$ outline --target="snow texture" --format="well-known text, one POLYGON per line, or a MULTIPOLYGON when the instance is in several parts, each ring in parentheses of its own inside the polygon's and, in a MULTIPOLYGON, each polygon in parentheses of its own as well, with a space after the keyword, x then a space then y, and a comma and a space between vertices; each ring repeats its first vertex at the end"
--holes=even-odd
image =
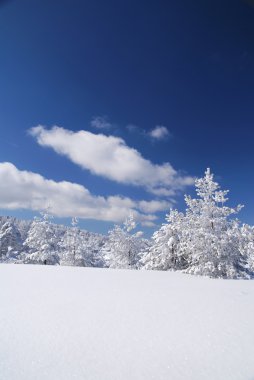
POLYGON ((0 264, 0 378, 6 380, 146 380, 254 380, 254 329, 253 325, 254 305, 254 282, 241 280, 217 280, 174 272, 117 270, 53 266, 0 264))

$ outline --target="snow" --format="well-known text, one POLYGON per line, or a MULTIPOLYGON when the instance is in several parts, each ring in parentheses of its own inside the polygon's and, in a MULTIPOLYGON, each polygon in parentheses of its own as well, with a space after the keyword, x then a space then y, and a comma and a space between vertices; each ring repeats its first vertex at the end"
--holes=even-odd
POLYGON ((241 280, 217 280, 169 272, 118 270, 70 267, 29 265, 0 264, 0 378, 4 380, 137 380, 223 380, 254 380, 254 282, 241 280))

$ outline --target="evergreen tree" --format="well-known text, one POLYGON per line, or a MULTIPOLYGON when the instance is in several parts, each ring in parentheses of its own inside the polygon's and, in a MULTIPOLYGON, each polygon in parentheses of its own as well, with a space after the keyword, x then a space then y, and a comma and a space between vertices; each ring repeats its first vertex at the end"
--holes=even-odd
POLYGON ((195 181, 196 191, 198 197, 193 199, 191 196, 185 196, 185 201, 187 205, 186 213, 182 214, 172 210, 167 218, 168 223, 163 225, 161 229, 153 235, 154 244, 142 260, 146 269, 183 269, 188 273, 215 277, 228 278, 249 277, 249 272, 247 262, 247 256, 246 249, 241 246, 247 247, 243 242, 241 230, 238 219, 231 219, 232 215, 237 214, 243 206, 240 205, 235 208, 231 208, 224 205, 227 200, 227 191, 220 190, 219 184, 213 180, 213 176, 208 168, 204 177, 195 181))
POLYGON ((21 249, 21 235, 17 228, 12 221, 6 221, 2 226, 0 230, 0 261, 11 261, 16 259, 21 249))
POLYGON ((152 238, 153 242, 148 250, 142 256, 140 261, 144 268, 145 269, 170 270, 168 269, 184 269, 186 266, 186 259, 183 252, 182 255, 179 246, 181 239, 184 215, 176 210, 171 209, 169 214, 165 216, 168 223, 163 224, 161 228, 153 234, 152 238))
POLYGON ((75 264, 77 245, 77 236, 78 230, 77 232, 78 219, 73 217, 71 221, 72 228, 68 228, 65 233, 62 240, 59 244, 62 250, 61 258, 60 261, 61 265, 67 265, 74 266, 75 264))
POLYGON ((79 266, 86 266, 85 258, 85 254, 83 237, 80 232, 82 232, 78 228, 78 219, 74 216, 71 221, 72 228, 68 228, 62 239, 59 244, 61 250, 60 265, 79 266))
POLYGON ((49 207, 46 210, 41 212, 41 217, 36 217, 32 223, 25 241, 24 244, 25 249, 28 249, 29 254, 25 255, 24 259, 26 263, 32 263, 49 264, 53 265, 59 263, 59 258, 57 252, 57 243, 55 234, 51 222, 52 216, 49 212, 49 207))
POLYGON ((114 226, 113 230, 109 231, 109 237, 107 242, 104 248, 104 259, 106 264, 109 268, 128 269, 132 269, 137 268, 139 258, 139 254, 142 248, 141 247, 142 245, 140 237, 140 232, 131 235, 131 231, 136 228, 136 224, 133 215, 130 215, 124 223, 123 227, 116 225, 114 226))
POLYGON ((103 257, 102 249, 107 239, 102 235, 88 232, 83 230, 81 230, 77 227, 78 222, 77 218, 72 218, 71 223, 72 227, 65 228, 64 232, 58 240, 57 245, 59 251, 59 255, 60 265, 74 266, 93 267, 103 267, 105 263, 103 257))
POLYGON ((244 225, 241 228, 241 239, 240 250, 243 256, 247 258, 248 267, 253 277, 254 275, 254 227, 246 224, 242 224, 244 225))
POLYGON ((193 199, 189 196, 184 197, 188 207, 186 212, 182 242, 184 243, 186 256, 188 259, 188 267, 186 272, 195 274, 206 275, 213 277, 234 278, 245 275, 245 260, 239 249, 239 241, 240 237, 239 222, 236 220, 230 220, 230 216, 238 213, 243 206, 239 205, 235 208, 223 206, 227 200, 228 191, 224 191, 220 190, 219 184, 213 180, 213 174, 210 173, 210 169, 206 170, 204 178, 197 179, 195 183, 198 199, 193 199))

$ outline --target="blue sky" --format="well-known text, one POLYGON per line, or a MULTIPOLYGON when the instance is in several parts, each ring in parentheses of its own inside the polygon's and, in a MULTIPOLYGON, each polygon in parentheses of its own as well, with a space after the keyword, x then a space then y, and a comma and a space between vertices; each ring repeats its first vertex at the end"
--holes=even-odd
POLYGON ((94 1, 0 0, 0 176, 1 214, 32 218, 45 203, 50 202, 59 221, 66 222, 71 214, 79 216, 82 227, 99 232, 106 232, 114 222, 120 223, 126 213, 132 209, 148 234, 161 223, 171 204, 184 210, 183 193, 193 194, 192 178, 202 176, 207 167, 211 167, 222 187, 230 190, 230 205, 242 203, 246 206, 239 216, 243 221, 254 224, 254 176, 253 172, 254 110, 254 9, 251 1, 219 0, 170 2, 166 1, 94 1))

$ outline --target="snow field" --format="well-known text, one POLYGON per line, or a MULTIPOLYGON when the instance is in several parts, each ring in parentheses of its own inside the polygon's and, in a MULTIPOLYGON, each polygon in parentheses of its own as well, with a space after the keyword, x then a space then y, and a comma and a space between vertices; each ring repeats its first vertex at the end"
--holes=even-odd
POLYGON ((254 329, 253 325, 254 307, 254 282, 241 280, 215 280, 187 275, 175 272, 135 271, 53 266, 19 265, 0 264, 0 379, 7 380, 138 380, 254 380, 254 329))

